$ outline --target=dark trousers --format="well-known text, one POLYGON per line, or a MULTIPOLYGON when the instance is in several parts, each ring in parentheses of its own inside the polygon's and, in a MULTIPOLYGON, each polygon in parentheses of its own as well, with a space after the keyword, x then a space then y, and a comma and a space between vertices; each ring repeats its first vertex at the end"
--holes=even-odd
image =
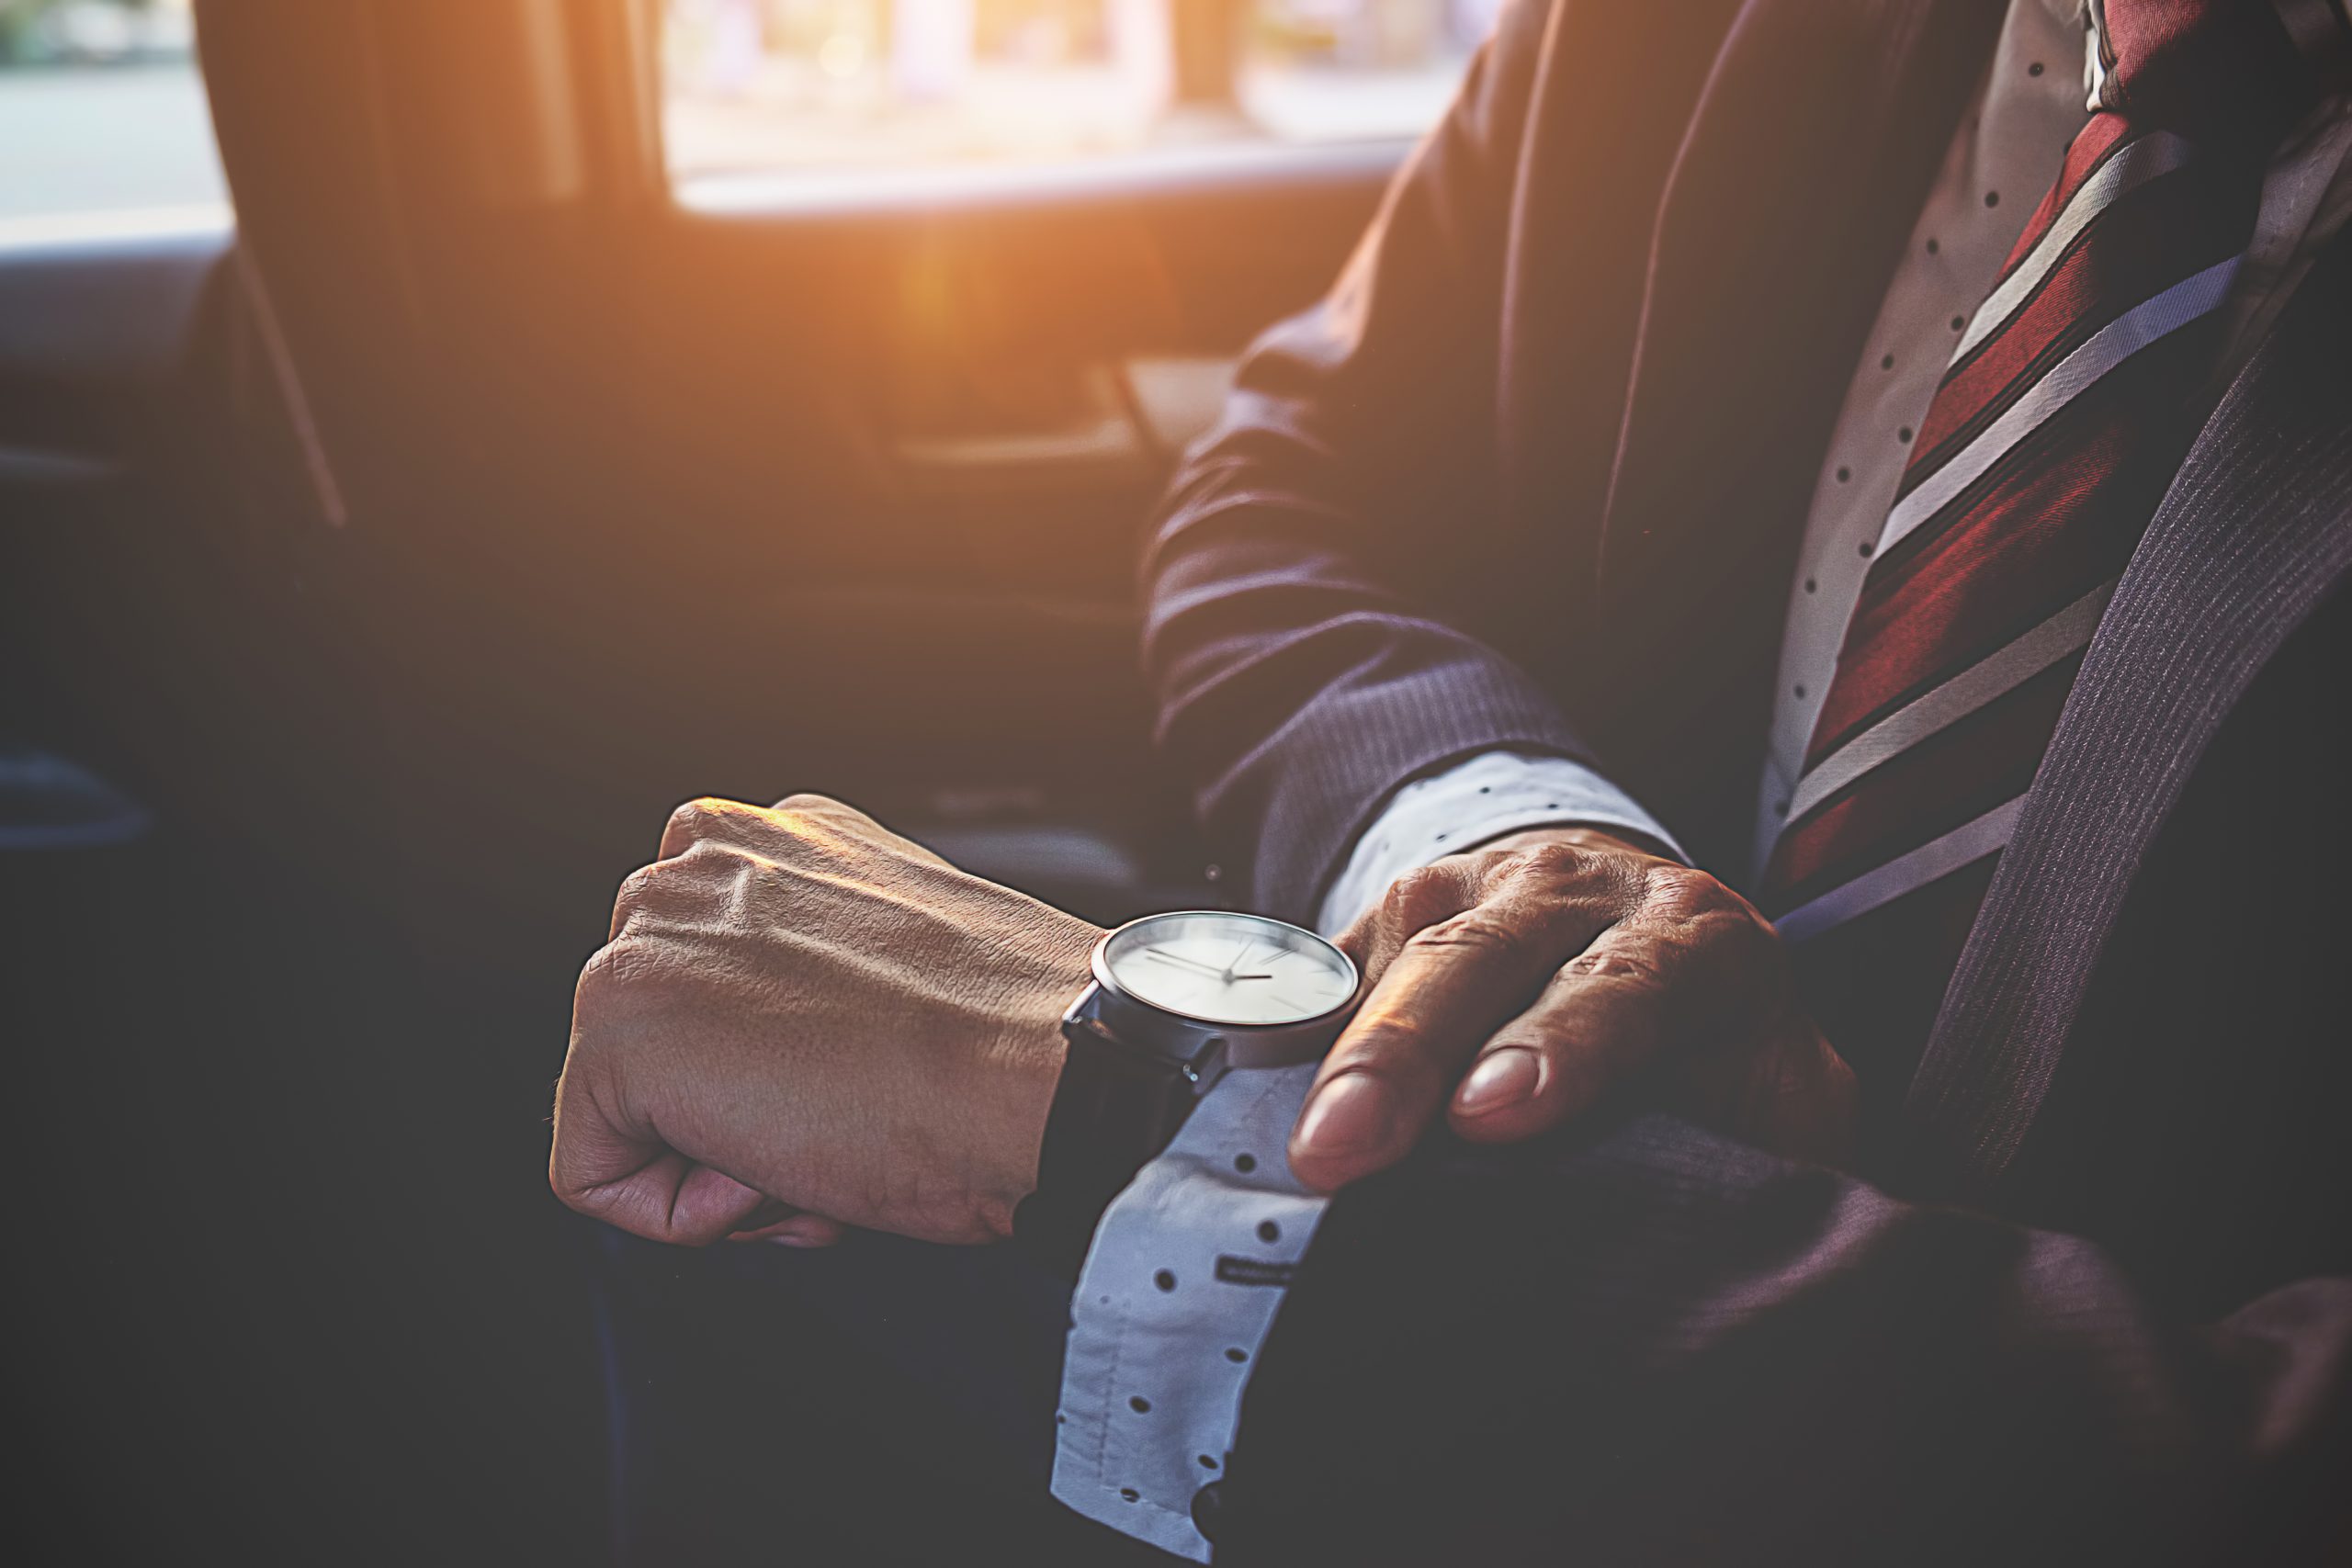
POLYGON ((621 1568, 689 1568, 702 1564, 1170 1563, 1173 1560, 1069 1513, 1047 1495, 1069 1287, 1011 1247, 948 1248, 861 1234, 825 1252, 745 1243, 691 1252, 597 1229, 591 1243, 611 1429, 612 1530, 621 1568))

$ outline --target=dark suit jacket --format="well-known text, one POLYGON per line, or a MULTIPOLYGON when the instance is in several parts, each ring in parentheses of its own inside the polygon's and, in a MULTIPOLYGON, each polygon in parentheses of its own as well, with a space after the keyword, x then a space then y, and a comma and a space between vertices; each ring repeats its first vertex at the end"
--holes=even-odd
MULTIPOLYGON (((2346 1384, 2352 1321, 2352 1055, 2342 988, 2352 855, 2344 783, 2352 616, 2334 592, 2352 556, 2352 247, 2337 244, 2218 407, 2118 590, 1917 1068, 1873 1098, 1893 1165, 1864 1181, 1786 1166, 1671 1120, 1647 1119, 1506 1153, 1441 1147, 1335 1201, 1254 1375, 1219 1506, 1220 1562, 2107 1561, 2352 1552, 2346 1384)), ((1255 347, 1224 425, 1192 457, 1148 558, 1148 651, 1167 744, 1198 782, 1205 823, 1267 908, 1305 915, 1352 836, 1406 777, 1504 743, 1584 758, 1634 789, 1709 866, 1742 864, 1788 580, 1814 473, 1868 323, 2002 18, 1998 0, 1559 0, 1514 6, 1449 118, 1409 164, 1332 295, 1255 347)))

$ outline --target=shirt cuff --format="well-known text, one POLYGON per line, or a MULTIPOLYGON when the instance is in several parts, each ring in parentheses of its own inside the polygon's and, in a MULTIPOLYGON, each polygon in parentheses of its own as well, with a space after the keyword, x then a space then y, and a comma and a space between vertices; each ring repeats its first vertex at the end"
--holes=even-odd
POLYGON ((1238 1427, 1242 1392, 1290 1280, 1328 1202, 1291 1177, 1283 1150, 1318 1064, 1229 1073, 1205 1095, 1171 1143, 1112 1204, 1097 1230, 1073 1296, 1057 1423, 1051 1495, 1081 1515, 1194 1562, 1208 1562, 1212 1544, 1196 1523, 1195 1497, 1222 1478, 1238 1427))
POLYGON ((1318 924, 1327 934, 1346 930, 1402 874, 1508 834, 1539 827, 1583 826, 1628 831, 1649 838, 1687 862, 1679 844, 1637 802, 1591 768, 1566 758, 1501 750, 1484 752, 1441 773, 1405 784, 1360 838, 1320 907, 1318 924))

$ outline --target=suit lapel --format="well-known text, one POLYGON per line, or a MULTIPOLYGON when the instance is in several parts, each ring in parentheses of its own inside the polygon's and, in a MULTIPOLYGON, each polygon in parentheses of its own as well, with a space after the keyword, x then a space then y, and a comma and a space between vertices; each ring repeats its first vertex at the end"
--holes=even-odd
POLYGON ((1598 549, 1605 634, 1580 672, 1578 698, 1614 756, 1688 755, 1689 715, 1752 750, 1759 738, 1783 601, 1758 580, 1786 581, 1820 457, 1871 321, 1959 117, 1981 78, 2006 9, 1984 0, 1749 0, 1728 30, 1673 165, 1652 240, 1629 389, 1598 549), (1659 701, 1658 671, 1691 688, 1659 701))
POLYGON ((2339 243, 2307 277, 2273 331, 2224 396, 2152 522, 2101 622, 1953 979, 1908 1100, 1928 1133, 1930 1175, 1982 1195, 2006 1172, 2040 1109, 2134 875, 2214 734, 2272 654, 2352 569, 2352 244, 2339 243))

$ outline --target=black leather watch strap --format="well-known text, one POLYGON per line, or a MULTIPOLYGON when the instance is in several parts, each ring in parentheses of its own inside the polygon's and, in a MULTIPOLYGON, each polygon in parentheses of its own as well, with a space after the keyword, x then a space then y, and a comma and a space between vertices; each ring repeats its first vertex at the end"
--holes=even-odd
POLYGON ((1040 1153, 1038 1188, 1015 1209, 1014 1242, 1074 1280, 1104 1210, 1143 1166, 1165 1147, 1193 1107, 1193 1084, 1181 1066, 1112 1040, 1093 1020, 1073 1017, 1063 1024, 1069 1049, 1049 1113, 1040 1153))

